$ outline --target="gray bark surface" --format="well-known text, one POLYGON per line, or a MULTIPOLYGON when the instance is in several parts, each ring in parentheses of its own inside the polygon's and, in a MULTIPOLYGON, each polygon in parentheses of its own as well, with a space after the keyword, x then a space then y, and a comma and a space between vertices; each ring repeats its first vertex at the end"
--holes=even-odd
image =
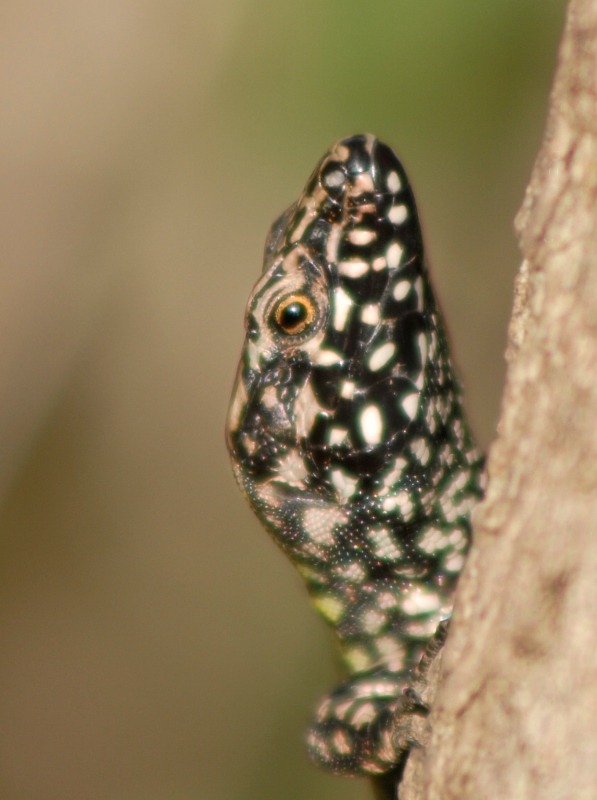
POLYGON ((597 791, 597 0, 571 0, 552 92, 546 133, 516 225, 524 260, 517 280, 507 356, 509 367, 497 439, 490 450, 488 494, 474 516, 474 545, 461 580, 454 617, 443 658, 443 674, 431 720, 432 733, 428 747, 414 750, 400 790, 400 800, 516 800, 525 798, 595 800, 597 791))

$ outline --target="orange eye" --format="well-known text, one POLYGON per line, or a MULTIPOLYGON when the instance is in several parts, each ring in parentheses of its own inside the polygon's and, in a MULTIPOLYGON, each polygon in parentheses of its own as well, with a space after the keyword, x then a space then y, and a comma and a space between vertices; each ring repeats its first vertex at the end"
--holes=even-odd
POLYGON ((274 309, 273 316, 273 321, 278 330, 285 334, 293 336, 303 333, 314 321, 316 314, 316 308, 311 298, 305 295, 291 295, 278 302, 274 309))

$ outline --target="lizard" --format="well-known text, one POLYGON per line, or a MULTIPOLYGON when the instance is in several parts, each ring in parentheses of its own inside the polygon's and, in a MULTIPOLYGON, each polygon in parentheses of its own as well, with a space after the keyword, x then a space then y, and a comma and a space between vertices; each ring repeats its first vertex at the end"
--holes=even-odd
POLYGON ((227 420, 227 443, 236 481, 263 525, 294 563, 305 582, 314 606, 336 632, 347 677, 342 684, 321 699, 307 737, 309 753, 317 764, 342 775, 398 775, 410 747, 408 718, 429 712, 413 688, 420 663, 442 644, 453 606, 455 590, 471 540, 470 511, 483 495, 483 456, 473 440, 463 412, 460 385, 451 361, 446 330, 431 286, 414 195, 403 166, 391 149, 369 133, 339 140, 319 162, 298 201, 275 221, 266 240, 263 271, 249 298, 245 319, 246 335, 227 420))

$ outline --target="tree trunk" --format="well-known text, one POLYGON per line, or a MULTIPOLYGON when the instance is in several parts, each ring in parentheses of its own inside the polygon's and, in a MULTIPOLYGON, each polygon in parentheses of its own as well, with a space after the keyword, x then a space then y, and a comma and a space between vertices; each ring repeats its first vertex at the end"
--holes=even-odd
POLYGON ((474 518, 474 545, 461 580, 453 622, 443 658, 443 672, 431 721, 431 741, 412 754, 400 792, 400 800, 518 800, 524 798, 594 800, 597 791, 597 0, 571 0, 552 94, 546 133, 516 225, 524 258, 517 281, 507 356, 509 366, 498 437, 490 451, 488 494, 474 518))

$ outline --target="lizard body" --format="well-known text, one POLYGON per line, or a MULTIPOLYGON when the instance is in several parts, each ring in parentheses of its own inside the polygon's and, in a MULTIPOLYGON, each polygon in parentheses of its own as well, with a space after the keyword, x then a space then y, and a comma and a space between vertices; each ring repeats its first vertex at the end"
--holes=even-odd
POLYGON ((266 244, 263 272, 250 297, 246 317, 247 332, 227 423, 227 440, 236 479, 260 520, 299 569, 315 607, 335 630, 348 676, 345 682, 321 700, 308 735, 310 755, 319 764, 338 773, 380 775, 398 767, 410 747, 400 717, 424 712, 410 688, 416 668, 442 622, 450 617, 456 584, 470 543, 470 510, 481 497, 483 460, 470 435, 462 410, 459 385, 452 368, 445 331, 429 280, 414 197, 402 165, 388 147, 368 134, 339 141, 319 163, 301 196, 273 225, 266 244))

